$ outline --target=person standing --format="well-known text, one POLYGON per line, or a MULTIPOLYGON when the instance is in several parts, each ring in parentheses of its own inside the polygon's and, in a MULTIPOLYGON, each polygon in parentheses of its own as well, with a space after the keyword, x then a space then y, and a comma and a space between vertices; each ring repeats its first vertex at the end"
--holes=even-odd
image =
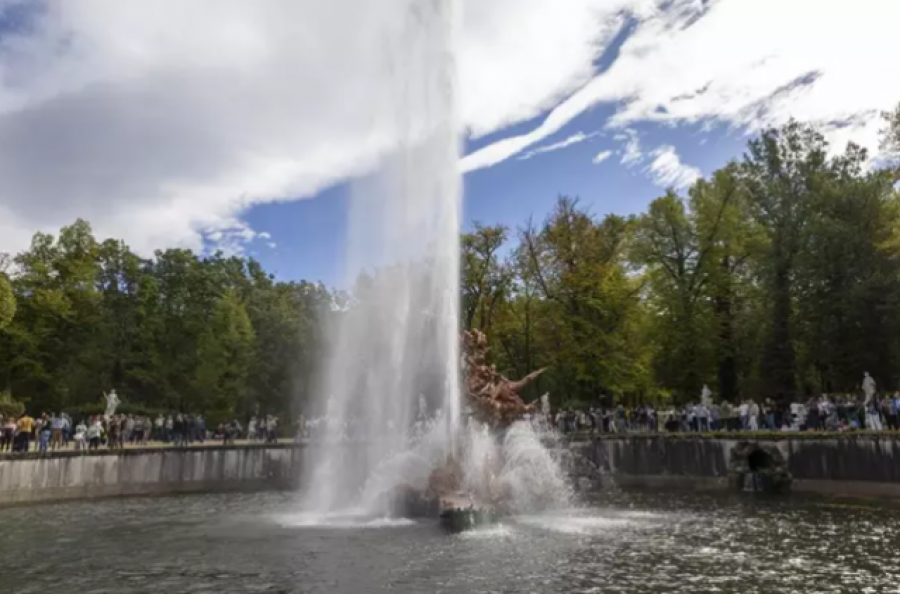
POLYGON ((891 417, 891 430, 900 430, 900 392, 895 392, 892 398, 890 398, 889 409, 891 417))
POLYGON ((865 402, 866 416, 866 423, 867 429, 878 432, 883 431, 879 398, 875 396, 865 402))
POLYGON ((249 421, 248 428, 247 439, 252 442, 255 442, 257 438, 258 422, 256 416, 252 416, 249 421))
POLYGON ((62 432, 63 448, 67 448, 69 442, 71 438, 72 426, 72 421, 70 416, 66 413, 61 413, 62 427, 62 432))
POLYGON ((5 420, 0 420, 0 452, 13 450, 15 437, 17 426, 16 420, 13 415, 9 415, 5 420))
POLYGON ((152 440, 157 442, 164 441, 163 434, 164 430, 165 420, 162 414, 160 412, 154 422, 154 429, 151 438, 152 440))
POLYGON ((267 424, 267 443, 277 443, 277 429, 278 417, 274 415, 270 415, 268 419, 267 424))
POLYGON ((740 430, 749 430, 749 411, 750 405, 746 400, 740 404, 739 408, 740 430))
POLYGON ((750 431, 758 431, 759 427, 760 407, 755 401, 751 400, 748 406, 748 427, 750 431))
POLYGON ((122 434, 125 421, 117 416, 112 416, 108 422, 109 424, 107 434, 107 447, 110 449, 120 449, 124 448, 123 433, 122 434))
POLYGON ((184 418, 180 413, 175 416, 173 427, 173 439, 175 447, 182 447, 186 445, 185 436, 184 438, 185 425, 184 418))
POLYGON ((99 449, 103 430, 99 416, 93 418, 87 430, 88 450, 95 450, 99 449))
POLYGON ((35 425, 35 420, 26 413, 21 414, 17 424, 16 435, 17 446, 14 446, 14 451, 23 452, 29 452, 30 442, 35 425))
POLYGON ((51 449, 55 450, 63 447, 63 418, 56 414, 52 414, 50 421, 50 428, 51 432, 50 445, 51 449))
POLYGON ((73 438, 75 446, 75 450, 83 452, 86 448, 87 434, 88 429, 83 420, 76 426, 73 438))

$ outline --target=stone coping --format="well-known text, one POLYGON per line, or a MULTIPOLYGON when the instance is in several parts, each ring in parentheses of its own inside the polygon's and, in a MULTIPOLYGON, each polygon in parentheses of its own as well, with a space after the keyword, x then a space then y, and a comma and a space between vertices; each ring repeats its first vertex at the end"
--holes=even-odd
POLYGON ((275 443, 239 443, 231 445, 213 444, 202 444, 179 447, 166 445, 139 447, 128 447, 121 449, 112 449, 104 448, 93 450, 83 450, 77 451, 73 449, 57 450, 52 450, 42 453, 33 449, 26 453, 0 453, 0 461, 31 460, 62 458, 72 458, 96 456, 138 456, 146 454, 167 453, 186 453, 214 451, 260 450, 279 449, 293 449, 307 446, 306 442, 296 443, 291 441, 275 443))
MULTIPOLYGON (((594 441, 649 441, 653 440, 670 441, 700 440, 759 441, 825 441, 844 442, 889 440, 900 441, 900 432, 894 431, 875 432, 863 431, 837 433, 829 432, 722 432, 700 433, 631 433, 621 434, 577 432, 562 435, 563 441, 570 443, 582 443, 594 441)), ((135 456, 165 452, 190 452, 283 449, 293 449, 316 445, 315 441, 305 440, 298 443, 291 440, 283 440, 276 443, 260 443, 240 442, 228 445, 213 443, 196 444, 181 448, 169 445, 152 445, 144 447, 126 447, 122 449, 102 449, 76 451, 72 449, 58 450, 41 453, 33 449, 26 453, 0 453, 0 461, 32 460, 89 456, 135 456)), ((355 443, 351 441, 347 445, 355 443)))
POLYGON ((868 431, 828 432, 745 432, 710 432, 704 433, 682 432, 673 433, 665 432, 654 433, 642 432, 620 434, 612 433, 599 433, 579 432, 564 434, 564 439, 573 442, 600 440, 622 441, 627 440, 720 440, 743 441, 834 441, 843 442, 889 440, 900 440, 900 431, 884 431, 880 432, 868 431))

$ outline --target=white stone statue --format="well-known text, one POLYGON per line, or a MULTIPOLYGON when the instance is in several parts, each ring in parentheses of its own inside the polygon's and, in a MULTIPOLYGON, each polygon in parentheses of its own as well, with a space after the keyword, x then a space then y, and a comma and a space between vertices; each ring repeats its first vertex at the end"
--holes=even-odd
POLYGON ((868 372, 864 372, 864 378, 862 384, 862 388, 865 395, 865 400, 867 404, 872 401, 874 397, 876 388, 875 382, 868 372))
POLYGON ((701 396, 701 403, 708 407, 712 404, 711 392, 708 387, 704 384, 702 389, 701 396))
POLYGON ((114 389, 108 394, 104 392, 103 394, 106 401, 106 407, 104 415, 107 420, 114 415, 117 407, 121 402, 116 393, 114 389))

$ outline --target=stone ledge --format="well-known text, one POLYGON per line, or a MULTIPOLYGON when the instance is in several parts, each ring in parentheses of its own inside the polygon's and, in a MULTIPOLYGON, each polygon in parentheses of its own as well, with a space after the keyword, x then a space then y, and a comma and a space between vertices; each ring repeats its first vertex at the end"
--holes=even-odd
POLYGON ((182 448, 171 446, 126 447, 122 449, 101 449, 86 451, 64 450, 50 451, 43 453, 32 450, 26 453, 0 453, 0 461, 35 460, 63 458, 95 457, 110 456, 136 456, 159 453, 185 453, 211 451, 279 450, 290 449, 301 449, 308 446, 308 442, 296 443, 257 444, 238 444, 225 446, 210 444, 194 445, 182 448))
POLYGON ((719 440, 742 441, 861 441, 883 440, 900 441, 900 431, 885 431, 881 432, 867 431, 856 431, 854 432, 743 432, 669 433, 665 432, 655 433, 631 433, 621 434, 577 432, 563 435, 564 439, 573 443, 592 441, 665 440, 719 440))

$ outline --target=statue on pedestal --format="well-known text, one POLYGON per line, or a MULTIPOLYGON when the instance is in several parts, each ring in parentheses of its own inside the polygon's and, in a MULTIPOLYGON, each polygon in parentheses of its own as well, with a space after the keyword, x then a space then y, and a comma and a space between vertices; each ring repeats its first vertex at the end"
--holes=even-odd
POLYGON ((701 403, 705 406, 709 407, 712 403, 711 392, 708 387, 704 384, 702 389, 701 396, 701 403))
POLYGON ((867 371, 864 374, 864 378, 862 384, 862 389, 865 395, 865 400, 866 404, 870 403, 873 399, 875 394, 876 386, 875 381, 867 371))
POLYGON ((106 407, 105 411, 104 416, 107 420, 113 416, 117 407, 121 402, 116 393, 114 389, 108 394, 104 392, 103 394, 106 401, 106 407))

